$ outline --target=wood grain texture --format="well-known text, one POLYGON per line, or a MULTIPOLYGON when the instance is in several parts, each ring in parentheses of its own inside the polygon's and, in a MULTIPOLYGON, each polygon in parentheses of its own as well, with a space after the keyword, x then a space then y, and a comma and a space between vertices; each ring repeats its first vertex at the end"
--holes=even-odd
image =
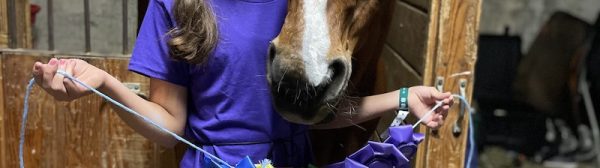
MULTIPOLYGON (((71 102, 60 102, 56 101, 35 85, 30 98, 30 113, 27 126, 25 153, 25 161, 26 167, 176 167, 178 163, 173 150, 160 147, 135 132, 120 119, 109 104, 96 95, 88 95, 71 102)), ((31 77, 31 67, 35 61, 47 62, 51 57, 76 57, 87 61, 91 64, 104 69, 124 82, 140 82, 142 93, 148 94, 148 78, 127 71, 128 58, 75 56, 60 56, 30 53, 21 53, 17 52, 0 53, 2 66, 1 71, 2 76, 0 85, 3 102, 0 118, 1 129, 0 134, 0 167, 18 167, 18 138, 26 84, 31 77)))
POLYGON ((32 38, 30 16, 31 18, 30 9, 30 1, 28 0, 15 0, 15 5, 16 11, 15 15, 16 19, 16 22, 17 46, 16 48, 31 48, 33 47, 32 38))
MULTIPOLYGON (((431 4, 430 8, 429 21, 428 30, 428 35, 426 44, 427 46, 424 65, 424 72, 422 75, 423 79, 423 85, 428 86, 433 86, 434 72, 433 66, 435 59, 435 54, 438 47, 438 42, 437 38, 438 34, 440 13, 440 5, 439 0, 434 0, 431 4)), ((426 167, 426 162, 428 158, 428 153, 427 153, 429 146, 428 141, 429 137, 425 135, 425 138, 423 142, 419 144, 418 148, 422 150, 417 150, 414 162, 414 167, 418 168, 422 167, 426 167)), ((418 127, 417 130, 421 133, 426 133, 428 130, 424 127, 418 127)))
MULTIPOLYGON (((4 99, 4 91, 3 84, 4 86, 3 71, 1 67, 0 68, 0 167, 6 167, 6 160, 3 158, 6 158, 6 139, 4 126, 6 125, 4 123, 5 119, 4 114, 5 116, 5 111, 4 106, 5 108, 4 99)), ((2 59, 3 55, 1 51, 0 53, 0 65, 4 65, 1 63, 3 63, 2 59)))
MULTIPOLYGON (((5 153, 4 158, 6 167, 18 167, 18 152, 19 130, 20 129, 23 107, 23 102, 26 86, 31 77, 29 73, 32 65, 36 61, 47 61, 49 57, 31 56, 25 56, 17 54, 3 54, 2 59, 3 82, 4 98, 4 122, 2 127, 5 133, 5 153)), ((57 155, 59 151, 53 149, 52 141, 45 140, 55 138, 56 129, 53 126, 55 122, 52 117, 55 113, 53 101, 48 101, 53 99, 36 87, 32 91, 31 96, 35 99, 30 99, 29 114, 27 125, 27 131, 24 152, 25 162, 27 167, 40 167, 43 165, 53 165, 52 160, 48 160, 43 156, 50 156, 57 155)))
MULTIPOLYGON (((439 15, 436 19, 437 25, 432 27, 437 28, 435 37, 428 47, 433 47, 428 54, 429 63, 427 69, 431 69, 430 74, 426 73, 424 79, 426 84, 432 84, 437 76, 444 78, 444 91, 449 91, 453 93, 459 93, 459 80, 463 79, 467 80, 467 98, 470 102, 472 92, 474 67, 476 59, 478 30, 481 5, 481 0, 440 0, 433 3, 439 3, 439 15), (452 77, 454 74, 469 71, 471 75, 452 77)), ((449 112, 446 122, 436 134, 424 128, 419 129, 427 134, 425 141, 421 143, 420 148, 426 150, 420 150, 416 167, 464 167, 465 161, 468 119, 469 115, 465 113, 464 118, 460 124, 462 128, 462 133, 458 136, 452 135, 452 127, 457 120, 459 112, 458 103, 449 112)))
POLYGON ((0 0, 0 48, 7 48, 8 46, 8 23, 7 8, 7 4, 6 0, 0 0))
POLYGON ((424 62, 428 32, 426 31, 428 26, 429 20, 428 15, 411 6, 411 5, 400 1, 396 1, 395 5, 394 15, 392 19, 390 32, 386 40, 387 44, 399 55, 403 57, 414 71, 416 71, 419 75, 424 73, 424 62))
MULTIPOLYGON (((56 127, 59 131, 56 134, 62 134, 55 143, 64 150, 66 157, 56 158, 58 161, 57 165, 64 165, 70 167, 102 167, 106 159, 102 157, 107 155, 108 137, 110 137, 107 131, 107 113, 100 110, 105 103, 99 96, 91 94, 70 102, 58 102, 55 107, 57 112, 56 117, 56 127)), ((90 64, 103 69, 105 68, 105 63, 103 58, 83 58, 90 64)), ((74 56, 55 56, 59 58, 68 58, 74 56)))
MULTIPOLYGON (((16 48, 33 48, 31 29, 30 16, 30 11, 29 0, 15 0, 15 23, 17 40, 16 44, 16 48)), ((9 43, 8 26, 8 11, 7 0, 0 0, 0 48, 7 48, 9 43)))
MULTIPOLYGON (((31 32, 31 22, 30 20, 31 16, 29 4, 29 0, 15 0, 15 15, 14 13, 15 20, 15 24, 16 31, 15 29, 16 41, 16 48, 33 48, 33 40, 31 32)), ((6 17, 6 24, 3 24, 3 26, 6 26, 6 42, 9 42, 10 40, 8 32, 8 21, 10 18, 6 17)), ((0 32, 0 43, 2 38, 4 36, 0 32)), ((8 12, 10 10, 2 10, 0 13, 4 12, 8 12)), ((1 45, 0 48, 4 48, 1 45)), ((2 0, 5 2, 7 0, 2 0)))

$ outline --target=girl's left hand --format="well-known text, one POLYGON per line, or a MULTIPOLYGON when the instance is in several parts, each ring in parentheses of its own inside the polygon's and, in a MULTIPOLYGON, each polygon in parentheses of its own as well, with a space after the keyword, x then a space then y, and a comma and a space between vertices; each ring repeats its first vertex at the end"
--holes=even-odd
POLYGON ((431 115, 424 119, 422 123, 433 129, 437 129, 442 126, 445 118, 450 107, 453 103, 453 95, 449 92, 443 93, 439 91, 432 87, 420 86, 409 87, 408 101, 409 111, 415 115, 420 118, 422 117, 436 105, 437 101, 442 101, 442 106, 436 109, 431 115))

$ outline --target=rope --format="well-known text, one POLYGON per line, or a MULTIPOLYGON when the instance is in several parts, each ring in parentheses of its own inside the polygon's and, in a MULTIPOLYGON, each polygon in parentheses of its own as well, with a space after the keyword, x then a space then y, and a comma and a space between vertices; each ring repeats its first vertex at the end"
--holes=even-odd
POLYGON ((422 117, 414 124, 413 125, 412 127, 413 129, 417 127, 423 120, 431 115, 437 108, 442 107, 440 106, 444 103, 442 101, 438 101, 434 107, 430 110, 422 117))
MULTIPOLYGON (((468 107, 469 117, 469 121, 468 140, 469 146, 470 146, 467 158, 466 167, 470 168, 472 163, 473 155, 475 147, 474 132, 474 127, 472 118, 472 109, 469 103, 466 99, 465 97, 455 94, 451 95, 459 99, 463 104, 464 104, 467 109, 468 107)), ((437 108, 441 107, 442 103, 441 101, 438 101, 434 107, 430 110, 414 124, 412 125, 413 129, 417 127, 421 122, 432 114, 437 108)))
POLYGON ((474 132, 474 127, 472 117, 473 119, 473 111, 469 103, 464 97, 457 95, 452 95, 455 97, 459 98, 464 105, 466 105, 466 108, 468 108, 469 120, 469 128, 468 132, 469 144, 470 148, 467 150, 469 150, 467 158, 466 167, 469 168, 471 167, 472 163, 473 155, 475 147, 474 132))
POLYGON ((21 126, 20 130, 19 149, 19 160, 20 168, 24 168, 23 149, 25 137, 25 127, 27 119, 28 113, 28 99, 34 83, 35 83, 35 80, 32 78, 29 82, 27 86, 27 88, 24 100, 24 110, 22 118, 21 126))
MULTIPOLYGON (((227 167, 234 168, 230 165, 224 161, 208 152, 197 146, 187 140, 167 129, 161 126, 150 119, 140 114, 134 110, 120 103, 106 95, 100 92, 94 88, 88 85, 62 70, 58 70, 57 73, 75 82, 88 89, 110 102, 121 108, 126 111, 144 120, 145 122, 150 124, 164 132, 169 134, 178 140, 184 143, 201 152, 207 156, 215 161, 219 162, 219 164, 229 166, 227 167)), ((28 99, 35 80, 31 79, 27 88, 24 103, 24 110, 23 115, 20 135, 19 150, 19 154, 20 168, 24 168, 23 153, 23 146, 25 138, 25 128, 28 112, 28 99)))
MULTIPOLYGON (((92 87, 79 80, 66 72, 62 70, 58 70, 57 73, 81 85, 105 99, 126 111, 142 119, 146 122, 154 126, 164 132, 169 134, 178 140, 201 152, 210 158, 218 162, 223 165, 234 168, 224 161, 208 152, 197 146, 185 139, 169 130, 161 126, 150 119, 140 114, 134 110, 124 105, 104 94, 92 87)), ((29 100, 30 93, 35 82, 35 79, 32 78, 29 82, 27 86, 24 103, 24 108, 20 131, 19 152, 19 158, 20 168, 24 168, 24 154, 23 149, 25 138, 25 130, 29 107, 28 98, 29 100)), ((475 146, 472 120, 472 111, 470 106, 468 102, 464 97, 457 95, 452 95, 458 98, 470 109, 469 112, 469 142, 470 146, 466 164, 467 168, 469 168, 471 164, 474 150, 475 146)), ((424 119, 428 117, 438 108, 443 104, 441 101, 438 101, 435 106, 413 125, 413 129, 417 127, 424 119)))

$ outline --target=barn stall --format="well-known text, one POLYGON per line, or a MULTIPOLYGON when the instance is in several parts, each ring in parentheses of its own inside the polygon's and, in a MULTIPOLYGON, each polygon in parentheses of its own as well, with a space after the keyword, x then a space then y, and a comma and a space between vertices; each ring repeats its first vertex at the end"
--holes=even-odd
MULTIPOLYGON (((394 14, 389 34, 378 66, 378 92, 394 90, 403 86, 424 85, 435 86, 442 90, 459 94, 462 85, 466 96, 470 97, 473 85, 474 67, 477 55, 477 41, 481 0, 395 0, 394 5, 394 14)), ((38 88, 34 88, 30 105, 31 114, 28 122, 25 161, 26 165, 33 167, 173 167, 177 165, 178 151, 173 149, 165 149, 145 139, 123 123, 104 100, 94 95, 90 95, 72 102, 57 102, 38 88)), ((53 17, 54 10, 42 8, 37 17, 46 17, 46 25, 40 26, 47 30, 47 46, 44 50, 34 47, 33 26, 30 0, 0 0, 0 61, 2 65, 0 86, 0 126, 0 167, 16 167, 18 163, 17 152, 18 136, 26 81, 30 78, 31 65, 36 61, 46 61, 53 57, 72 57, 81 58, 107 71, 143 94, 148 93, 148 79, 127 71, 131 33, 122 33, 122 39, 114 39, 122 42, 122 48, 114 50, 113 54, 95 53, 91 40, 90 7, 95 8, 86 0, 81 7, 84 21, 83 25, 84 39, 77 39, 85 46, 79 51, 63 51, 55 48, 54 23, 61 19, 53 17)), ((468 115, 459 116, 458 108, 453 108, 448 117, 445 125, 438 131, 432 131, 422 127, 418 130, 427 135, 425 140, 420 144, 417 156, 413 161, 415 167, 464 167, 467 155, 468 115), (457 125, 460 130, 453 130, 457 125)), ((122 3, 122 32, 133 28, 126 23, 137 21, 128 17, 127 0, 122 3)), ((381 118, 379 133, 388 126, 393 116, 381 118)), ((144 1, 138 1, 138 11, 144 11, 144 1)), ((48 0, 46 5, 51 7, 54 1, 48 0)), ((377 140, 380 136, 375 134, 372 139, 377 140)))

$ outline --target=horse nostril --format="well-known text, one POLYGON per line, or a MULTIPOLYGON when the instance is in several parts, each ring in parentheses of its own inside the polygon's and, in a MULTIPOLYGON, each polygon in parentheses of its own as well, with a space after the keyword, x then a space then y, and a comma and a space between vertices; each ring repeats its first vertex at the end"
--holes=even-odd
POLYGON ((343 74, 346 73, 346 68, 344 62, 343 62, 340 60, 334 60, 330 65, 329 67, 332 71, 333 72, 333 76, 331 77, 332 82, 335 82, 339 78, 343 77, 343 74))
POLYGON ((329 67, 332 71, 331 82, 328 87, 327 90, 325 100, 331 100, 336 99, 336 98, 341 92, 341 91, 345 89, 351 73, 349 67, 350 65, 341 60, 338 59, 331 62, 329 67))
POLYGON ((275 46, 273 42, 271 41, 269 44, 267 51, 267 55, 268 59, 266 61, 267 68, 266 70, 267 74, 267 79, 270 85, 273 81, 274 80, 273 77, 277 75, 272 74, 275 73, 280 73, 273 69, 276 52, 275 46))
POLYGON ((276 53, 276 49, 274 43, 272 42, 269 43, 268 54, 269 58, 269 62, 273 62, 275 58, 276 53))

